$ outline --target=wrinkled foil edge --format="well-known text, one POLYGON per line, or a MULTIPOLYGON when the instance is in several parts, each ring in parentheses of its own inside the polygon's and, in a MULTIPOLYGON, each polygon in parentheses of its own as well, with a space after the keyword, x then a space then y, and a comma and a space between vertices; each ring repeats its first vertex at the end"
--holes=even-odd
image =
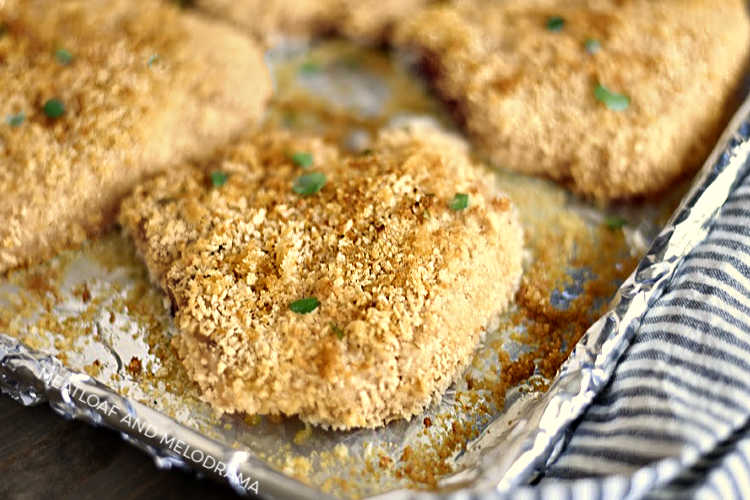
POLYGON ((0 334, 0 392, 8 395, 22 405, 37 405, 46 401, 55 412, 66 418, 76 419, 118 431, 123 439, 150 455, 159 469, 177 468, 192 469, 200 475, 207 476, 229 483, 239 495, 259 495, 265 498, 283 498, 322 499, 330 497, 273 469, 244 450, 237 450, 211 439, 136 401, 123 397, 88 375, 68 369, 54 357, 28 347, 7 335, 0 334))
MULTIPOLYGON (((608 381, 650 306, 660 297, 682 259, 706 237, 712 222, 734 188, 747 172, 750 153, 750 99, 746 99, 733 118, 675 213, 656 239, 636 269, 620 288, 610 310, 589 328, 545 394, 520 398, 506 413, 489 425, 477 439, 471 442, 458 463, 480 464, 460 471, 440 481, 441 493, 396 490, 377 497, 391 499, 422 498, 471 498, 493 492, 505 495, 527 482, 553 460, 562 449, 569 425, 581 415, 608 381)), ((234 449, 209 438, 142 404, 122 396, 87 375, 66 368, 54 357, 28 347, 13 338, 0 333, 0 390, 25 406, 46 402, 60 415, 118 431, 125 440, 150 455, 158 468, 186 468, 228 483, 240 494, 258 494, 265 498, 325 499, 329 496, 273 469, 246 451, 234 449)))
POLYGON ((501 418, 489 425, 470 445, 465 458, 481 464, 476 469, 457 473, 443 481, 443 487, 462 488, 461 496, 494 492, 505 496, 535 477, 557 458, 565 443, 571 424, 580 417, 609 381, 622 355, 629 346, 647 311, 663 294, 675 271, 691 250, 706 238, 714 220, 733 191, 750 170, 750 98, 748 96, 733 117, 675 212, 656 238, 636 269, 621 286, 611 304, 611 309, 589 328, 561 368, 547 393, 524 400, 511 413, 519 417, 518 423, 509 426, 508 418, 501 418))

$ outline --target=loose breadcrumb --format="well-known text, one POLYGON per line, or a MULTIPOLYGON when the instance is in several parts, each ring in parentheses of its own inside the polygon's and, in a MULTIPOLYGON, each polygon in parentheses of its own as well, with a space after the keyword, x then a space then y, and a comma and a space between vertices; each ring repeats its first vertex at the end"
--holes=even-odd
POLYGON ((521 172, 547 176, 571 186, 577 192, 600 201, 651 194, 670 186, 677 177, 700 166, 715 142, 745 65, 750 44, 750 25, 744 0, 503 0, 458 0, 450 5, 431 8, 406 20, 396 33, 397 45, 416 47, 424 57, 425 66, 438 92, 455 106, 469 133, 497 165, 521 172), (630 99, 626 109, 613 110, 596 98, 597 84, 630 99), (595 39, 600 50, 587 50, 585 41, 595 39), (559 22, 548 26, 553 18, 563 18, 562 28, 559 22))
MULTIPOLYGON (((620 282, 635 268, 641 248, 629 246, 631 226, 616 230, 590 220, 590 210, 579 212, 561 189, 541 180, 513 174, 500 174, 502 189, 511 198, 524 228, 524 247, 530 258, 511 311, 503 315, 498 332, 493 325, 464 375, 439 407, 431 409, 410 426, 406 436, 389 431, 370 438, 376 450, 362 459, 362 439, 346 434, 331 435, 315 427, 310 441, 303 447, 294 447, 288 428, 298 429, 297 421, 247 415, 219 418, 198 402, 198 387, 190 380, 170 343, 172 320, 163 308, 163 295, 147 282, 147 276, 129 242, 116 233, 87 242, 79 251, 62 253, 57 259, 7 275, 14 287, 5 294, 0 286, 0 330, 38 349, 52 349, 50 333, 63 338, 66 352, 58 355, 70 368, 79 369, 96 358, 81 356, 85 344, 102 342, 90 326, 99 318, 105 331, 119 332, 134 327, 162 367, 152 373, 147 365, 139 377, 112 373, 114 360, 103 357, 100 379, 116 390, 127 385, 136 399, 211 437, 233 440, 235 431, 243 433, 240 442, 268 464, 282 470, 293 456, 303 456, 313 463, 313 472, 303 479, 329 493, 345 497, 363 497, 402 487, 421 489, 438 487, 442 471, 450 470, 456 456, 491 420, 500 416, 507 390, 518 383, 541 391, 545 388, 526 379, 537 368, 544 377, 552 376, 585 330, 601 313, 620 282), (551 299, 560 287, 571 283, 570 269, 590 269, 591 273, 581 295, 564 311, 551 299), (81 280, 75 267, 80 258, 109 272, 87 281, 93 299, 87 305, 80 300, 85 289, 82 283, 71 292, 67 284, 81 280), (66 322, 56 321, 60 311, 70 307, 71 293, 76 304, 87 311, 66 322), (512 329, 511 338, 531 351, 516 359, 505 350, 510 349, 503 332, 512 329), (385 453, 395 462, 381 469, 380 454, 385 453), (121 298, 124 275, 134 286, 121 298), (232 433, 226 437, 223 425, 229 417, 234 424, 232 433), (329 443, 342 442, 329 451, 321 450, 320 443, 329 443), (469 420, 476 425, 453 427, 452 422, 469 420), (424 428, 424 416, 430 416, 431 428, 424 428), (411 452, 404 455, 405 441, 411 452)), ((427 108, 420 111, 408 105, 426 99, 415 86, 398 85, 391 90, 393 99, 382 116, 364 117, 353 111, 337 110, 301 94, 282 109, 315 114, 325 136, 338 145, 349 130, 343 123, 365 126, 372 136, 400 110, 409 109, 415 114, 435 114, 427 108)), ((629 225, 646 224, 661 228, 674 210, 682 187, 675 188, 672 202, 658 202, 658 215, 628 216, 629 225)), ((350 57, 353 50, 342 42, 325 42, 303 60, 312 59, 324 66, 327 61, 350 57)), ((288 95, 288 80, 276 73, 277 92, 288 95)), ((383 78, 402 77, 385 67, 376 73, 383 78)), ((298 60, 287 63, 296 75, 298 60)), ((279 100, 272 104, 279 113, 279 100)))
POLYGON ((495 192, 492 178, 469 161, 465 142, 436 132, 395 130, 380 135, 370 154, 342 157, 335 149, 315 139, 299 139, 283 133, 266 133, 238 144, 204 169, 185 167, 141 185, 122 205, 120 221, 145 259, 153 278, 169 293, 181 333, 174 342, 190 376, 200 385, 204 398, 222 412, 298 415, 306 422, 341 429, 379 426, 397 418, 410 418, 441 394, 468 363, 490 316, 506 308, 516 290, 521 271, 522 233, 509 199, 495 192), (318 193, 307 197, 293 193, 293 181, 304 171, 324 172, 328 182, 318 193), (309 314, 296 314, 288 306, 302 297, 316 297, 321 305, 309 314), (306 171, 293 163, 290 152, 311 152, 314 164, 306 171), (469 207, 459 213, 448 208, 456 191, 469 194, 469 207), (209 172, 218 169, 228 174, 227 183, 217 189, 211 185, 209 172))
POLYGON ((204 154, 259 118, 271 90, 270 77, 257 44, 227 27, 180 12, 155 0, 132 1, 126 0, 7 0, 0 3, 0 24, 6 28, 0 40, 0 207, 0 271, 48 256, 102 230, 111 221, 121 198, 137 182, 185 156, 204 154), (65 107, 62 115, 54 120, 44 113, 44 103, 55 98, 65 107), (17 126, 7 125, 4 117, 22 112, 26 119, 17 126), (65 65, 54 54, 62 48, 72 56, 65 65))

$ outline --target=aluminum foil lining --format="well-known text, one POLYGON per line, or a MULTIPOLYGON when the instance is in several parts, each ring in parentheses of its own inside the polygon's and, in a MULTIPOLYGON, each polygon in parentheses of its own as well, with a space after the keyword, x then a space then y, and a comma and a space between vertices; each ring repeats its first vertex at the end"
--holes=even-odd
MULTIPOLYGON (((658 298, 684 256, 705 237, 712 220, 747 169, 750 152, 750 101, 746 101, 735 116, 675 214, 657 237, 635 271, 620 288, 610 311, 590 327, 545 394, 516 395, 505 411, 482 432, 454 462, 456 472, 440 480, 438 493, 400 489, 378 496, 387 499, 465 497, 495 492, 505 495, 527 482, 559 453, 568 427, 585 409, 609 379, 619 358, 627 347, 649 305, 658 298)), ((229 482, 239 494, 259 494, 266 498, 328 498, 325 494, 274 469, 240 446, 236 449, 176 421, 130 397, 123 396, 88 375, 67 368, 54 357, 23 345, 15 339, 0 333, 0 390, 24 405, 38 404, 47 401, 56 412, 67 418, 75 418, 119 431, 122 437, 150 455, 159 468, 182 467, 229 482)))
POLYGON ((7 394, 23 405, 35 405, 47 401, 54 411, 67 418, 74 418, 118 431, 124 439, 152 456, 157 467, 167 469, 174 467, 194 469, 198 473, 226 481, 240 494, 259 493, 262 486, 264 498, 322 498, 320 493, 274 470, 245 451, 234 450, 195 431, 134 400, 121 396, 89 376, 68 369, 55 358, 27 347, 10 337, 0 334, 0 392, 7 394))

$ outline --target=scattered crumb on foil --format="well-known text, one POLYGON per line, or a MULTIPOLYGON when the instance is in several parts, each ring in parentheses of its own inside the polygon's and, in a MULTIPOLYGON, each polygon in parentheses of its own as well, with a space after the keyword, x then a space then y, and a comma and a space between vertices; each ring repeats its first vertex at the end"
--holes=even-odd
MULTIPOLYGON (((646 245, 665 223, 687 185, 667 199, 637 207, 623 205, 606 212, 579 202, 550 182, 497 171, 499 187, 515 200, 526 232, 525 273, 514 308, 491 325, 468 371, 420 418, 392 423, 383 429, 335 432, 307 426, 298 420, 244 415, 217 416, 201 399, 169 344, 176 333, 162 295, 151 285, 129 242, 115 231, 41 265, 9 274, 0 285, 0 342, 0 388, 27 405, 47 399, 57 411, 118 429, 133 443, 149 452, 162 467, 187 465, 231 483, 240 492, 254 492, 246 478, 256 479, 260 494, 320 498, 322 493, 353 498, 384 494, 398 499, 429 491, 448 492, 457 487, 507 489, 522 483, 548 459, 565 425, 580 413, 607 377, 627 341, 627 327, 636 323, 646 304, 689 248, 702 238, 701 227, 726 197, 732 180, 739 176, 747 142, 734 141, 716 169, 710 169, 684 206, 685 219, 664 229, 637 274, 626 280, 617 308, 595 322, 609 307, 611 298, 648 249, 646 245), (113 417, 106 418, 84 401, 70 396, 80 389, 128 410, 124 412, 151 425, 156 438, 113 417), (191 448, 217 458, 231 473, 189 458, 161 439, 174 435, 191 448), (627 220, 623 227, 609 227, 607 217, 613 213, 627 220), (574 348, 574 353, 559 376, 555 374, 574 348), (76 382, 72 386, 58 383, 58 379, 76 382)), ((354 150, 364 150, 378 128, 424 121, 450 129, 446 115, 394 58, 331 41, 315 47, 294 47, 268 55, 276 77, 277 92, 268 122, 298 130, 315 130, 354 150)))

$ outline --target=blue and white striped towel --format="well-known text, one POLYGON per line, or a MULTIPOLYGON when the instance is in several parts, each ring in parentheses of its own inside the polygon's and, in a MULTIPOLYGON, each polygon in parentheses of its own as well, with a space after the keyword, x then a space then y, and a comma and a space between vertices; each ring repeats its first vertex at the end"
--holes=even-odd
POLYGON ((517 498, 661 498, 750 499, 750 176, 746 176, 722 208, 706 240, 693 249, 680 265, 663 295, 647 313, 629 348, 621 359, 609 383, 572 429, 565 449, 534 487, 524 488, 516 493, 517 498))

